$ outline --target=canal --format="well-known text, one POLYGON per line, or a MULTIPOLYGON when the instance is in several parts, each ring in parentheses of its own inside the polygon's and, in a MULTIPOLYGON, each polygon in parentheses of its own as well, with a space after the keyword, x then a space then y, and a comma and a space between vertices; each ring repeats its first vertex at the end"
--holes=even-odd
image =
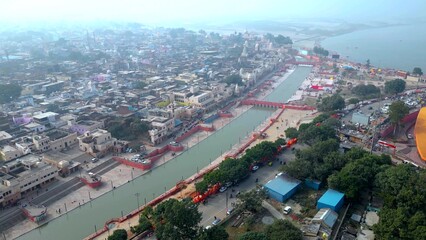
MULTIPOLYGON (((86 204, 80 208, 75 209, 50 222, 46 225, 23 235, 17 239, 40 240, 55 240, 59 239, 66 240, 82 239, 95 231, 95 224, 97 229, 101 229, 107 220, 116 217, 120 217, 122 213, 126 214, 138 207, 138 197, 140 202, 141 206, 145 203, 165 192, 165 189, 170 189, 179 181, 189 177, 209 164, 241 139, 245 137, 273 113, 273 109, 251 108, 223 128, 213 133, 207 138, 175 158, 162 165, 150 172, 137 178, 133 181, 115 189, 93 200, 91 204, 86 204)), ((311 71, 311 67, 298 67, 290 76, 269 95, 265 99, 272 101, 286 102, 298 88, 311 71)))

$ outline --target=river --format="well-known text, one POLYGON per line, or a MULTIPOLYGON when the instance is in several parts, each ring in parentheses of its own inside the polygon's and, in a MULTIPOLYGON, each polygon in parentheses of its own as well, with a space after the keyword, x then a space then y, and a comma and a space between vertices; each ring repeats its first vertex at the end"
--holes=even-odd
MULTIPOLYGON (((31 231, 18 238, 19 239, 38 240, 70 240, 81 239, 89 235, 95 231, 95 224, 100 230, 108 219, 121 216, 121 210, 125 214, 137 208, 138 203, 136 193, 140 193, 139 198, 141 205, 149 201, 163 193, 165 188, 169 189, 175 185, 180 179, 186 179, 209 164, 241 139, 245 137, 270 116, 274 111, 270 109, 255 108, 251 108, 227 125, 212 134, 207 138, 175 158, 162 165, 148 173, 137 178, 133 181, 115 189, 92 201, 92 204, 86 204, 80 208, 77 208, 39 228, 31 231)), ((273 101, 286 102, 298 88, 311 71, 311 67, 299 67, 265 99, 273 101)))
POLYGON ((370 29, 354 32, 325 39, 321 44, 326 49, 338 52, 342 57, 354 62, 365 63, 367 59, 370 59, 372 65, 384 68, 393 68, 408 71, 412 71, 414 67, 421 67, 424 71, 426 68, 426 32, 422 30, 426 28, 426 22, 417 24, 370 29))

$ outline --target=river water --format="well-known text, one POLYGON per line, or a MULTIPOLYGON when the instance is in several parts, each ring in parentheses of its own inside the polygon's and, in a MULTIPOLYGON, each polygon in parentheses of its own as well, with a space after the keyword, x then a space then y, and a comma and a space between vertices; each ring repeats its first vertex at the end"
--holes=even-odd
MULTIPOLYGON (((209 164, 241 139, 245 137, 270 116, 274 111, 270 109, 252 108, 227 125, 177 157, 148 173, 92 201, 92 204, 87 204, 68 213, 50 222, 46 225, 42 227, 31 231, 17 239, 40 240, 70 240, 81 239, 93 233, 96 225, 97 229, 101 229, 106 221, 112 218, 121 216, 121 210, 125 214, 137 208, 138 203, 136 193, 140 193, 139 198, 142 207, 146 199, 147 202, 163 193, 165 188, 170 190, 178 181, 189 177, 209 164)), ((298 88, 311 71, 311 67, 299 67, 265 99, 272 101, 286 102, 298 88)))
POLYGON ((426 66, 426 32, 420 29, 426 29, 426 23, 420 23, 409 25, 388 27, 363 30, 325 39, 321 44, 326 49, 338 52, 342 57, 355 62, 366 63, 366 59, 370 59, 372 65, 383 68, 393 68, 408 71, 412 71, 414 67, 421 67, 425 72, 426 66))

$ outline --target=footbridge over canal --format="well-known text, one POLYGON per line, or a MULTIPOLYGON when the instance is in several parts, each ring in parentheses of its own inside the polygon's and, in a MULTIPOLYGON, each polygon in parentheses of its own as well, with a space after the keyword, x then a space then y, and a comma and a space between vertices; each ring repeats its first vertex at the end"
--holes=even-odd
POLYGON ((243 105, 251 105, 260 107, 277 108, 289 109, 300 110, 316 110, 316 108, 311 106, 303 105, 287 104, 276 102, 265 101, 253 99, 244 99, 246 100, 242 100, 240 104, 243 105))

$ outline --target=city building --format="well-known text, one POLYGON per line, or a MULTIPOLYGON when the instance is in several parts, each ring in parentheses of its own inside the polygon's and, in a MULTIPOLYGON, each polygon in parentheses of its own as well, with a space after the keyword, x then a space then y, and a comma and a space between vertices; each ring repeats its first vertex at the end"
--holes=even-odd
POLYGON ((116 139, 111 137, 111 134, 106 130, 98 129, 93 132, 87 132, 77 138, 79 145, 79 149, 95 157, 100 157, 104 156, 108 152, 113 150, 114 146, 118 143, 116 139))
POLYGON ((53 129, 38 135, 34 136, 33 138, 33 142, 36 150, 41 152, 45 152, 51 150, 60 151, 67 148, 76 143, 77 143, 77 133, 71 133, 61 130, 57 129, 53 129))
POLYGON ((30 154, 3 165, 0 174, 1 183, 0 188, 0 205, 5 206, 13 203, 17 201, 28 192, 36 190, 47 183, 55 180, 58 175, 58 169, 55 167, 40 161, 39 157, 30 154))

